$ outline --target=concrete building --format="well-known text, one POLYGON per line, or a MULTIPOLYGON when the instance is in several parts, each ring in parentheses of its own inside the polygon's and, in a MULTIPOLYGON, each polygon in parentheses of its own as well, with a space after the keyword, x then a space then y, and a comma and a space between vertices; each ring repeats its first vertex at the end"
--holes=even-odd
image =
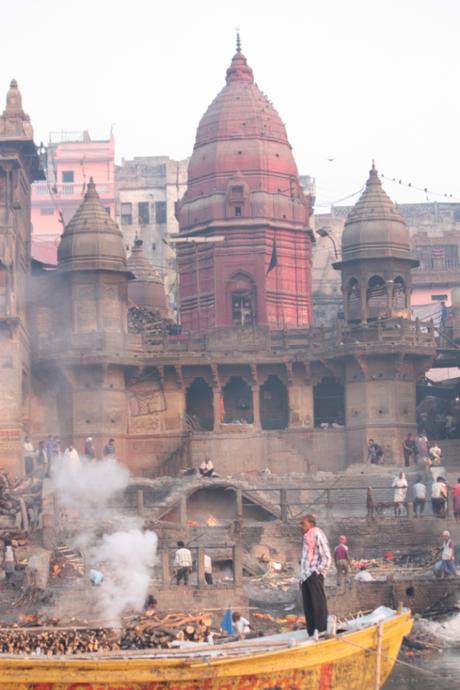
MULTIPOLYGON (((275 110, 254 85, 252 72, 239 47, 227 72, 227 84, 202 118, 189 168, 189 186, 178 209, 181 237, 178 256, 183 331, 172 333, 159 322, 143 326, 141 306, 128 296, 134 274, 140 283, 137 300, 156 300, 161 291, 149 287, 145 255, 127 263, 125 239, 90 181, 82 204, 65 228, 60 242, 56 269, 34 260, 31 270, 27 254, 13 266, 5 249, 0 257, 21 292, 29 296, 29 311, 24 338, 31 348, 30 386, 12 389, 15 433, 29 433, 34 440, 53 434, 81 449, 87 436, 93 437, 98 454, 109 437, 115 439, 118 456, 138 475, 174 474, 209 455, 221 474, 256 474, 267 468, 277 474, 296 472, 306 476, 318 469, 337 470, 366 459, 369 434, 383 445, 388 462, 401 463, 401 442, 408 431, 415 431, 415 385, 430 365, 436 349, 432 327, 412 321, 408 307, 412 260, 407 226, 381 188, 376 171, 372 169, 364 195, 350 215, 344 234, 341 269, 343 289, 348 298, 345 322, 336 322, 330 330, 311 323, 311 198, 303 193, 284 127, 275 110)), ((23 223, 26 247, 31 231, 27 212, 29 190, 12 177, 8 194, 21 194, 22 205, 8 203, 8 213, 23 223)), ((10 348, 16 333, 6 312, 0 323, 10 348)), ((0 145, 18 157, 23 142, 9 142, 6 131, 0 137, 0 145)), ((11 467, 22 467, 18 444, 11 454, 2 455, 11 467)), ((8 362, 0 370, 0 390, 4 391, 11 375, 8 362)), ((17 364, 15 384, 23 379, 23 365, 17 364)), ((9 225, 2 221, 0 236, 7 234, 9 225)), ((10 403, 3 393, 3 409, 10 403)))
POLYGON ((168 240, 171 235, 178 232, 178 224, 175 213, 176 204, 185 192, 187 184, 187 170, 188 160, 175 161, 166 156, 137 157, 132 160, 122 160, 121 165, 115 168, 117 197, 116 218, 122 231, 126 248, 129 252, 136 239, 142 240, 144 254, 164 280, 171 304, 175 305, 177 289, 176 282, 177 278, 175 248, 168 240))
POLYGON ((31 209, 33 233, 34 255, 42 257, 45 252, 54 253, 46 245, 53 247, 55 256, 59 239, 65 226, 70 220, 82 202, 90 177, 97 183, 100 196, 107 213, 115 219, 114 150, 114 138, 112 134, 107 140, 93 140, 87 131, 77 132, 62 132, 50 132, 48 147, 40 149, 40 157, 47 181, 36 182, 32 187, 31 209))

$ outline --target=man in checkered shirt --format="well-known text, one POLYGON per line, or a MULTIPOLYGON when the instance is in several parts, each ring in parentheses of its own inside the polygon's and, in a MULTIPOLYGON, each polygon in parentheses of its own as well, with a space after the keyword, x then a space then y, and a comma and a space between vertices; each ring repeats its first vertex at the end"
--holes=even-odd
POLYGON ((303 517, 300 524, 303 534, 303 547, 300 568, 299 582, 302 594, 303 605, 306 621, 307 632, 311 637, 316 629, 321 633, 327 629, 328 610, 324 586, 324 576, 330 567, 332 559, 327 538, 323 531, 316 526, 316 518, 310 514, 303 517))

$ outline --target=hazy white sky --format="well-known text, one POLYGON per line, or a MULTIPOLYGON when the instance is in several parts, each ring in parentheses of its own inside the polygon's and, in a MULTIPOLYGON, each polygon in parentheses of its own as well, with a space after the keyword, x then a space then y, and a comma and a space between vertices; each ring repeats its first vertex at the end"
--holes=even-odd
MULTIPOLYGON (((285 123, 300 172, 317 177, 318 207, 346 196, 363 186, 372 157, 383 174, 460 198, 459 151, 460 97, 460 0, 231 0, 163 0, 0 0, 0 91, 6 92, 11 77, 18 79, 26 112, 30 113, 38 141, 47 141, 49 130, 89 130, 92 136, 107 137, 112 123, 115 129, 117 159, 139 155, 169 155, 180 159, 191 154, 197 122, 224 83, 225 71, 234 52, 236 26, 240 26, 243 48, 258 84, 274 103, 285 123)), ((427 195, 386 182, 386 190, 398 201, 424 201, 427 195)), ((429 200, 443 200, 442 196, 428 196, 429 200)))

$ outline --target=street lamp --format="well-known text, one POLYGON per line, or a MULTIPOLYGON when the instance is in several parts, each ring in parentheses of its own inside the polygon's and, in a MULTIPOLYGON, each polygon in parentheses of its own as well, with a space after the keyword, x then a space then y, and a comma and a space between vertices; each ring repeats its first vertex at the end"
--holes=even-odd
POLYGON ((326 226, 320 228, 316 231, 319 236, 323 238, 327 237, 331 240, 333 247, 336 260, 337 259, 339 259, 339 256, 336 243, 334 238, 330 233, 330 228, 326 226))

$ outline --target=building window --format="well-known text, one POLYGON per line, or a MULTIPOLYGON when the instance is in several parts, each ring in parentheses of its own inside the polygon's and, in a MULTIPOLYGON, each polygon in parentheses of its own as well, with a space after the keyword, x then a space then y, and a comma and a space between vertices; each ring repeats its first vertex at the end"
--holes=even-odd
POLYGON ((232 323, 236 326, 246 326, 251 325, 255 322, 254 315, 255 308, 253 295, 249 291, 233 292, 231 297, 232 311, 232 323))
POLYGON ((459 267, 458 248, 456 244, 450 245, 429 245, 416 247, 416 254, 419 261, 421 270, 425 270, 438 271, 455 269, 459 267))
POLYGON ((242 207, 240 206, 235 206, 235 216, 237 217, 241 217, 242 215, 242 207))
POLYGON ((132 223, 132 203, 121 203, 121 224, 124 225, 131 225, 132 223))
POLYGON ((105 207, 105 210, 108 216, 110 216, 110 207, 105 207))
POLYGON ((40 211, 40 215, 45 216, 50 216, 54 214, 54 208, 41 208, 40 211))
POLYGON ((166 203, 167 202, 161 201, 155 203, 155 219, 157 224, 164 224, 167 222, 166 203))
POLYGON ((138 214, 139 224, 143 225, 147 225, 150 223, 149 202, 138 202, 138 214))
POLYGON ((431 300, 434 301, 447 301, 448 297, 448 295, 446 294, 435 294, 431 295, 431 300))
POLYGON ((62 182, 65 183, 73 183, 74 181, 74 171, 62 171, 62 182))

